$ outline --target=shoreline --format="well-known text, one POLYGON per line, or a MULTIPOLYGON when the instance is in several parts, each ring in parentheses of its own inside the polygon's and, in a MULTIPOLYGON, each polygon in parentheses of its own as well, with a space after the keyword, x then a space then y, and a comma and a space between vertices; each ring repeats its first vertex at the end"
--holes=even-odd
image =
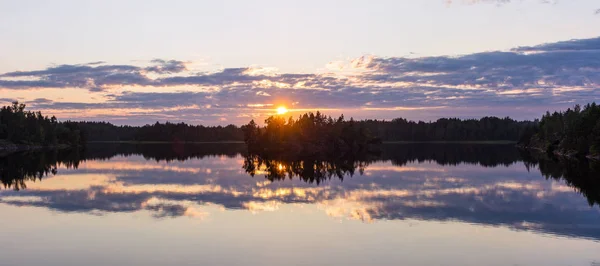
MULTIPOLYGON (((533 151, 540 153, 546 153, 546 151, 541 148, 532 146, 524 146, 520 145, 515 141, 383 141, 382 144, 466 144, 489 145, 503 145, 516 144, 515 147, 522 150, 533 151)), ((63 144, 50 146, 15 144, 7 141, 0 140, 0 157, 4 157, 15 153, 31 151, 50 150, 55 150, 72 148, 72 146, 63 144)), ((90 141, 83 145, 92 144, 104 144, 108 143, 123 144, 204 144, 246 144, 242 141, 192 141, 188 142, 166 141, 90 141)), ((586 159, 594 161, 600 161, 600 155, 592 156, 593 155, 578 156, 568 153, 561 152, 556 150, 550 155, 552 155, 558 158, 564 158, 569 160, 586 159)))
POLYGON ((515 146, 519 149, 525 150, 529 152, 534 151, 540 153, 547 154, 553 156, 557 158, 561 158, 569 160, 588 159, 586 160, 596 161, 600 161, 600 155, 592 156, 594 155, 587 155, 577 156, 576 154, 572 153, 567 153, 556 150, 554 150, 551 155, 545 150, 541 148, 532 146, 527 146, 517 145, 515 146))
POLYGON ((0 144, 0 157, 4 157, 15 153, 32 151, 49 150, 56 150, 72 148, 72 146, 64 144, 54 145, 50 146, 36 145, 30 145, 16 144, 6 141, 2 141, 0 144))

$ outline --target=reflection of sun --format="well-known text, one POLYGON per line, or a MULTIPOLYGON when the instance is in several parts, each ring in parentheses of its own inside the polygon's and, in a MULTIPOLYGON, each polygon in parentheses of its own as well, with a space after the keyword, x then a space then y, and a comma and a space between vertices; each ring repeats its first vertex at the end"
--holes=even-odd
POLYGON ((278 107, 276 111, 277 111, 277 114, 284 114, 288 112, 288 109, 286 107, 282 106, 278 107))

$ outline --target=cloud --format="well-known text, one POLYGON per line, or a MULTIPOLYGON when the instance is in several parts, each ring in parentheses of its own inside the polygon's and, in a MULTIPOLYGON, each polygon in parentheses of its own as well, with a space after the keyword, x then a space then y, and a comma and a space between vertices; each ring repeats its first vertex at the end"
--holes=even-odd
MULTIPOLYGON (((111 65, 101 62, 76 65, 59 65, 40 70, 8 72, 0 75, 0 89, 22 91, 33 89, 56 89, 77 88, 89 90, 93 94, 101 94, 103 102, 80 103, 47 96, 47 102, 31 102, 31 108, 59 110, 108 109, 122 109, 121 115, 136 115, 151 122, 169 117, 155 112, 158 110, 172 112, 172 117, 190 114, 183 111, 177 114, 178 109, 198 108, 208 116, 223 114, 234 123, 248 122, 234 117, 241 114, 256 115, 266 113, 265 106, 283 103, 300 110, 337 109, 346 113, 368 110, 389 115, 380 117, 393 118, 391 112, 402 110, 404 114, 427 114, 427 118, 438 115, 433 111, 442 107, 457 110, 467 106, 475 110, 504 108, 505 112, 497 115, 523 115, 524 111, 510 112, 514 108, 529 108, 531 116, 517 118, 533 118, 534 114, 546 111, 549 106, 560 108, 600 98, 600 37, 551 43, 528 47, 518 47, 508 51, 494 51, 457 56, 420 57, 416 58, 364 56, 346 63, 340 63, 339 67, 329 72, 313 73, 279 73, 273 69, 251 67, 227 68, 211 72, 198 72, 188 68, 185 61, 155 59, 147 66, 125 65, 111 65)), ((212 121, 195 113, 197 117, 190 121, 212 121)), ((458 112, 454 116, 471 116, 471 112, 458 112)), ((98 119, 115 116, 98 114, 98 119)), ((216 123, 223 119, 212 119, 216 123)), ((438 112, 443 115, 448 110, 438 112)))
POLYGON ((552 50, 552 52, 526 54, 513 52, 488 52, 456 57, 432 57, 411 59, 403 58, 377 58, 372 61, 369 67, 378 71, 369 78, 376 81, 399 82, 411 82, 441 86, 468 86, 499 91, 514 88, 534 87, 549 88, 560 86, 581 86, 594 87, 600 85, 600 43, 600 39, 585 40, 589 43, 579 43, 562 45, 518 48, 520 52, 535 49, 542 49, 542 51, 579 46, 589 48, 591 50, 552 50))
POLYGON ((600 38, 592 38, 594 39, 572 40, 559 42, 539 45, 530 47, 520 47, 510 50, 516 52, 575 52, 596 52, 600 51, 600 38))
POLYGON ((146 71, 154 72, 163 74, 166 73, 166 74, 183 72, 183 71, 187 70, 185 63, 181 61, 173 60, 169 60, 155 59, 151 61, 152 63, 156 64, 156 65, 148 67, 145 68, 146 71))
POLYGON ((44 70, 30 71, 18 71, 10 72, 0 75, 0 87, 18 89, 22 89, 30 87, 37 88, 68 88, 70 87, 97 90, 109 86, 115 86, 138 85, 142 86, 157 85, 155 81, 147 76, 146 72, 161 74, 179 73, 187 69, 182 61, 156 59, 151 61, 152 65, 147 67, 141 67, 130 65, 105 65, 102 61, 85 64, 75 65, 61 65, 48 68, 44 70), (15 80, 15 78, 25 78, 25 80, 15 80))
POLYGON ((136 66, 126 65, 101 65, 97 66, 83 65, 58 65, 60 66, 50 67, 44 70, 30 71, 19 71, 11 72, 0 75, 0 78, 27 78, 27 80, 0 80, 0 87, 12 89, 43 88, 67 88, 72 87, 77 88, 96 89, 103 86, 120 85, 149 85, 151 80, 141 73, 142 69, 136 66))

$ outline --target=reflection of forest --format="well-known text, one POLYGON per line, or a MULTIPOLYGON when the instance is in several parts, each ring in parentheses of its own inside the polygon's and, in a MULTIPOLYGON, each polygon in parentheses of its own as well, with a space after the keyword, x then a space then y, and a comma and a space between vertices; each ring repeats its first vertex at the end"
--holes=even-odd
POLYGON ((165 161, 183 161, 193 159, 201 159, 208 156, 223 156, 234 157, 240 154, 245 154, 245 143, 217 143, 195 144, 178 144, 174 143, 146 144, 108 143, 101 144, 91 144, 80 150, 75 149, 69 150, 53 150, 19 153, 4 157, 0 157, 0 180, 5 188, 10 188, 18 190, 26 188, 26 181, 37 181, 50 174, 55 174, 60 166, 68 168, 77 168, 82 161, 95 160, 108 160, 116 156, 125 156, 142 155, 146 160, 165 161))
POLYGON ((380 161, 390 161, 395 165, 402 166, 412 162, 432 161, 442 165, 455 165, 463 163, 476 164, 486 167, 494 167, 522 162, 529 168, 537 167, 545 178, 564 179, 567 184, 575 188, 588 199, 590 204, 600 204, 600 162, 555 160, 542 155, 522 153, 511 145, 451 144, 383 144, 381 156, 339 158, 328 160, 309 158, 291 159, 267 158, 247 154, 244 143, 207 143, 207 144, 98 144, 90 145, 83 150, 68 150, 22 153, 0 158, 0 180, 5 188, 17 190, 26 188, 26 182, 41 180, 44 176, 57 173, 58 167, 77 168, 81 161, 92 160, 106 160, 116 156, 125 156, 140 155, 148 160, 165 161, 199 159, 209 156, 227 156, 232 158, 239 155, 245 158, 243 167, 251 175, 262 175, 272 181, 290 178, 299 178, 304 181, 318 184, 325 180, 336 178, 342 179, 357 173, 362 174, 369 164, 380 161))
POLYGON ((354 158, 340 158, 328 161, 312 158, 307 158, 292 160, 285 160, 269 159, 263 158, 257 155, 246 155, 243 166, 247 173, 254 177, 257 174, 262 172, 267 179, 271 181, 278 180, 283 180, 287 178, 291 179, 297 177, 308 183, 314 183, 319 184, 323 181, 335 178, 342 180, 347 176, 353 176, 357 168, 361 176, 364 172, 365 168, 368 164, 366 160, 361 161, 354 158))
POLYGON ((67 168, 77 168, 81 159, 79 151, 55 150, 53 151, 22 153, 14 154, 9 156, 0 158, 0 180, 5 188, 10 188, 17 190, 26 188, 26 181, 35 182, 50 174, 56 174, 58 166, 63 166, 67 168))
POLYGON ((571 160, 552 158, 548 158, 547 154, 525 153, 523 155, 523 160, 528 169, 538 167, 546 179, 564 180, 566 184, 574 188, 580 193, 586 197, 590 205, 600 204, 600 163, 598 162, 585 160, 571 160))
POLYGON ((157 143, 153 144, 109 143, 87 145, 83 154, 86 160, 105 159, 109 159, 116 156, 125 156, 140 155, 149 160, 162 161, 183 161, 191 159, 201 159, 208 156, 225 156, 233 158, 239 154, 246 154, 246 149, 245 144, 241 143, 157 143))
POLYGON ((507 166, 522 160, 519 151, 514 145, 476 144, 443 143, 408 143, 404 144, 387 144, 381 146, 382 152, 381 160, 390 161, 395 165, 402 166, 408 163, 417 162, 432 161, 442 165, 455 165, 463 163, 476 164, 487 167, 495 167, 501 165, 507 166))

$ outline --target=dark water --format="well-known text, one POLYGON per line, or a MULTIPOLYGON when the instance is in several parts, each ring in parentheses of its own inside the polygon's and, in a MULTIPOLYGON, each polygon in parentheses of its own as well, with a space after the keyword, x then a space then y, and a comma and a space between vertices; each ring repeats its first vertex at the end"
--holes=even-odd
POLYGON ((81 151, 67 151, 20 154, 0 159, 0 178, 4 188, 0 192, 0 265, 600 265, 600 166, 584 161, 568 162, 522 153, 510 145, 428 144, 384 144, 381 156, 319 160, 284 161, 247 155, 243 144, 208 144, 186 145, 158 144, 94 144, 81 151))

